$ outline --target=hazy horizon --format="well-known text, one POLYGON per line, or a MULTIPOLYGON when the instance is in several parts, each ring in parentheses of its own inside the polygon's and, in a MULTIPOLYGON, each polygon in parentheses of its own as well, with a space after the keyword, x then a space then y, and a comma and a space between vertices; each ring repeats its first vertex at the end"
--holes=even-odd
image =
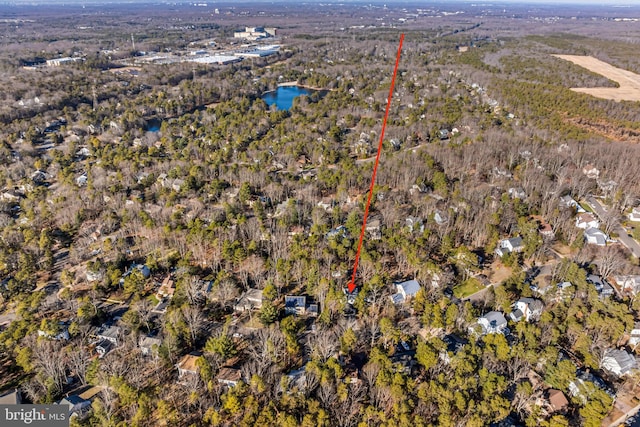
MULTIPOLYGON (((30 4, 34 5, 53 4, 67 4, 71 5, 94 4, 111 4, 116 3, 139 4, 164 4, 168 3, 181 4, 205 4, 212 6, 223 4, 246 3, 269 3, 273 4, 282 3, 300 3, 299 1, 293 0, 281 0, 277 1, 267 0, 252 0, 226 1, 195 0, 191 1, 187 0, 179 1, 155 0, 45 0, 12 0, 10 1, 0 1, 0 5, 7 5, 30 4)), ((623 7, 640 6, 640 0, 629 1, 609 0, 528 0, 500 0, 496 1, 486 0, 445 0, 429 3, 432 4, 449 4, 454 3, 496 5, 503 4, 524 5, 529 4, 568 5, 582 5, 610 7, 623 7)), ((349 3, 382 4, 422 4, 418 1, 413 0, 340 0, 334 1, 309 0, 301 2, 306 3, 342 4, 349 3)))

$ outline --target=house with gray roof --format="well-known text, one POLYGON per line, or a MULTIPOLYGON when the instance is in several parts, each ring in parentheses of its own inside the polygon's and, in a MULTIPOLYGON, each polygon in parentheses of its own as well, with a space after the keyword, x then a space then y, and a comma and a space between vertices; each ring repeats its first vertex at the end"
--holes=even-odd
POLYGON ((636 367, 636 360, 633 355, 622 349, 611 349, 606 352, 601 364, 601 367, 611 373, 617 376, 621 376, 627 374, 636 367))
POLYGON ((522 238, 519 236, 507 239, 504 239, 499 242, 498 246, 495 251, 496 255, 502 257, 507 254, 513 252, 521 252, 524 248, 524 244, 522 238))
POLYGON ((477 323, 481 329, 480 331, 481 335, 496 333, 504 333, 507 328, 507 320, 501 312, 495 311, 491 311, 478 319, 477 323))
POLYGON ((592 227, 588 228, 584 231, 584 235, 585 241, 589 244, 593 244, 599 246, 605 246, 608 239, 608 236, 603 232, 597 228, 592 227))
POLYGON ((400 304, 405 302, 409 299, 415 296, 421 288, 421 287, 418 281, 414 279, 408 281, 397 283, 395 285, 397 292, 391 296, 392 301, 396 304, 400 304))

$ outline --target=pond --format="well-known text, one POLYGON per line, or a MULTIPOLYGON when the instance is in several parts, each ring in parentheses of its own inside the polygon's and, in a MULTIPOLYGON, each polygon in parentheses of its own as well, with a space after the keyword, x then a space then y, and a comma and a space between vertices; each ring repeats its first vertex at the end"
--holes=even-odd
POLYGON ((158 118, 154 118, 147 120, 145 127, 145 131, 152 132, 158 132, 160 129, 162 122, 162 120, 158 118))
POLYGON ((278 110, 289 110, 293 104, 293 100, 298 96, 305 95, 309 96, 316 92, 320 92, 322 96, 324 91, 318 91, 298 86, 279 86, 276 90, 265 93, 261 98, 267 103, 268 107, 275 104, 278 110))

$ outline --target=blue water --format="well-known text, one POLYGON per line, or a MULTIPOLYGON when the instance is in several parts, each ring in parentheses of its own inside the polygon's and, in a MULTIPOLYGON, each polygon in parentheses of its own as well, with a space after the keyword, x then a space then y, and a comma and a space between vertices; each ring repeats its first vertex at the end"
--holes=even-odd
POLYGON ((270 106, 275 104, 278 110, 289 110, 291 107, 295 98, 301 95, 310 95, 311 91, 301 87, 295 86, 279 86, 277 90, 265 93, 261 98, 270 106))
POLYGON ((151 132, 158 132, 160 129, 162 122, 160 119, 156 118, 151 118, 153 119, 148 120, 145 127, 145 130, 151 132))

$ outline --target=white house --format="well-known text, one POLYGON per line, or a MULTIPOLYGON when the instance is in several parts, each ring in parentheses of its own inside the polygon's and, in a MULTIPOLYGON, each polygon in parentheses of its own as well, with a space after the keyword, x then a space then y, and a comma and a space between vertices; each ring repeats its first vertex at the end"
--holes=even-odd
POLYGON ((397 291, 397 293, 391 296, 392 301, 396 304, 404 303, 410 298, 414 297, 421 288, 421 286, 416 279, 411 280, 395 284, 397 291))
POLYGON ((148 356, 152 356, 157 359, 158 353, 158 349, 162 343, 161 339, 157 337, 144 336, 139 339, 139 346, 141 351, 143 355, 148 356))
POLYGON ((584 233, 584 237, 587 243, 596 245, 601 246, 606 246, 606 243, 609 237, 605 233, 598 229, 593 227, 585 230, 584 233))
POLYGON ((590 213, 586 212, 580 214, 576 216, 576 221, 575 223, 576 227, 583 229, 594 228, 598 228, 600 224, 598 220, 590 213))
POLYGON ((437 224, 439 225, 443 225, 447 223, 449 219, 448 220, 448 216, 444 213, 440 211, 437 210, 434 215, 434 219, 437 224))
POLYGON ((636 361, 635 357, 624 350, 620 349, 611 349, 606 352, 602 362, 601 367, 606 370, 617 376, 621 376, 630 372, 636 365, 636 361))
POLYGON ((481 334, 504 333, 507 326, 507 321, 502 313, 495 311, 491 311, 478 319, 477 323, 482 329, 481 334))
POLYGON ((262 307, 263 299, 263 294, 262 290, 254 289, 250 288, 239 298, 234 306, 234 311, 249 311, 253 309, 259 309, 262 307))
POLYGON ((424 231, 424 225, 423 221, 419 218, 413 217, 414 216, 410 216, 406 218, 405 223, 406 226, 410 232, 414 232, 421 233, 424 231))
POLYGON ((525 199, 527 196, 526 192, 520 187, 513 187, 508 189, 508 192, 509 196, 513 199, 525 199))
POLYGON ((600 171, 594 166, 589 164, 588 164, 583 167, 583 174, 587 176, 588 178, 593 179, 597 179, 599 176, 600 171))
POLYGON ((541 313, 544 306, 541 300, 530 298, 521 298, 512 305, 513 309, 509 316, 512 320, 516 322, 524 318, 528 322, 538 319, 541 313))
POLYGON ((631 212, 628 216, 629 220, 632 221, 636 222, 640 222, 640 206, 636 206, 638 207, 634 207, 631 212))
POLYGON ((639 343, 640 345, 640 322, 636 322, 634 326, 634 329, 631 331, 629 341, 628 339, 628 344, 631 348, 635 348, 639 343))
POLYGON ((521 252, 524 248, 523 241, 521 237, 517 236, 517 237, 506 239, 501 240, 498 245, 495 251, 496 255, 500 257, 512 252, 521 252))

